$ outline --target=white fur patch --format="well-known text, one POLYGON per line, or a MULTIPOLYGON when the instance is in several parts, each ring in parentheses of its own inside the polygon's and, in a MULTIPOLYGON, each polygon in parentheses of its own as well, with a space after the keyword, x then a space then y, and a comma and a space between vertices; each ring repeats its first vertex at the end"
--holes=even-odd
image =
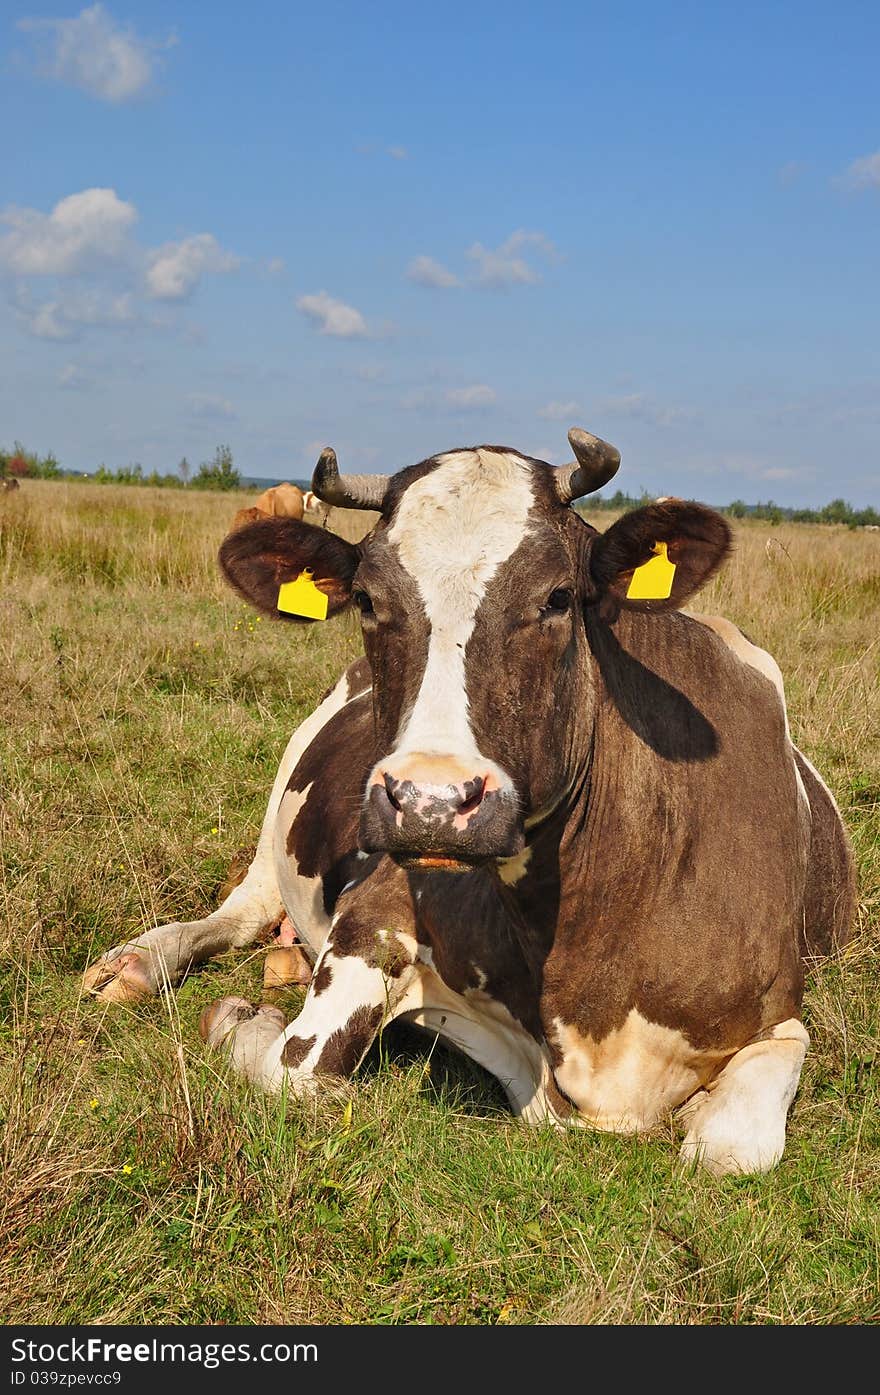
MULTIPOLYGON (((294 1088, 313 1076, 315 1066, 329 1038, 338 1030, 343 1029, 356 1009, 384 1004, 387 995, 385 975, 355 955, 335 957, 330 949, 326 956, 332 966, 332 979, 329 987, 321 994, 309 993, 299 1015, 287 1027, 278 1041, 272 1045, 263 1068, 264 1076, 270 1083, 269 1088, 279 1088, 284 1079, 294 1088), (307 1040, 314 1036, 315 1041, 308 1053, 295 1069, 285 1068, 281 1059, 286 1042, 293 1037, 307 1040)), ((323 954, 316 963, 316 974, 324 960, 323 954)))
POLYGON ((787 1114, 797 1089, 809 1038, 802 1024, 794 1018, 774 1027, 769 1039, 750 1044, 735 1054, 708 1088, 690 1118, 688 1131, 681 1148, 681 1158, 687 1162, 698 1161, 716 1176, 767 1171, 777 1163, 784 1151, 787 1114))
POLYGON ((311 782, 303 791, 285 790, 279 805, 275 831, 275 861, 279 886, 286 911, 301 938, 305 938, 312 948, 319 949, 325 940, 329 921, 323 902, 323 878, 319 875, 308 877, 301 872, 295 854, 287 850, 288 837, 294 822, 306 803, 312 788, 311 782))
POLYGON ((311 786, 304 791, 287 790, 286 786, 300 758, 326 724, 358 694, 348 697, 347 679, 344 674, 324 700, 296 731, 288 744, 273 789, 267 817, 273 819, 272 844, 274 855, 274 869, 284 906, 299 935, 317 953, 325 943, 330 921, 323 904, 322 881, 320 877, 305 878, 300 872, 295 857, 287 852, 287 842, 293 822, 305 803, 311 786))
POLYGON ((532 848, 526 844, 521 851, 512 857, 498 860, 496 864, 499 877, 506 885, 516 885, 526 874, 532 854, 532 848))
POLYGON ((584 1117, 597 1128, 619 1132, 636 1132, 651 1126, 661 1115, 681 1103, 697 1090, 730 1051, 698 1052, 680 1032, 645 1019, 633 1007, 622 1027, 598 1041, 555 1018, 550 1036, 563 1056, 554 1073, 560 1089, 572 1100, 584 1117))
POLYGON ((503 789, 512 786, 508 776, 479 753, 470 725, 465 679, 465 652, 486 587, 502 563, 516 550, 526 533, 533 496, 530 466, 517 456, 491 451, 466 451, 442 457, 436 469, 407 487, 388 540, 396 545, 400 562, 416 582, 431 628, 426 668, 416 701, 403 720, 395 755, 422 752, 473 760, 475 772, 494 774, 503 789))

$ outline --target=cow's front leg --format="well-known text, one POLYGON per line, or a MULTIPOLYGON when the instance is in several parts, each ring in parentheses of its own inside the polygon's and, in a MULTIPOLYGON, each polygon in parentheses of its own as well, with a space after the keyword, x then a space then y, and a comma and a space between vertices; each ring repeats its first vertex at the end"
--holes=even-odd
POLYGON ((276 1010, 263 1008, 256 1012, 240 999, 223 999, 204 1012, 200 1030, 209 1046, 228 1046, 234 1066, 252 1080, 273 1091, 286 1084, 297 1094, 310 1093, 323 1077, 347 1077, 356 1071, 384 1022, 393 1017, 417 972, 417 944, 410 922, 401 930, 390 906, 387 882, 374 890, 355 888, 343 898, 344 905, 335 918, 317 963, 301 1013, 285 1028, 281 1028, 276 1010))
POLYGON ((756 1173, 770 1170, 783 1155, 787 1115, 796 1092, 809 1040, 806 1030, 798 1020, 792 1019, 778 1025, 762 1040, 751 1043, 732 1056, 715 1080, 685 1107, 689 1128, 680 1150, 683 1161, 700 1163, 716 1176, 732 1173, 756 1173))

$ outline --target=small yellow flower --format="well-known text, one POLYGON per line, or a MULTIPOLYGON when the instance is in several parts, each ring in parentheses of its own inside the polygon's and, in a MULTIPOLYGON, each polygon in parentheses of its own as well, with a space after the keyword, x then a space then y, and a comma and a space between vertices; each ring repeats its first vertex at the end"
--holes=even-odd
POLYGON ((90 1108, 95 1111, 99 1106, 99 1100, 96 1098, 92 1098, 89 1102, 90 1108))
POLYGON ((218 834, 218 828, 216 827, 212 827, 211 832, 214 835, 218 834))
POLYGON ((133 1167, 127 1163, 123 1165, 121 1170, 124 1175, 130 1175, 133 1171, 133 1167))

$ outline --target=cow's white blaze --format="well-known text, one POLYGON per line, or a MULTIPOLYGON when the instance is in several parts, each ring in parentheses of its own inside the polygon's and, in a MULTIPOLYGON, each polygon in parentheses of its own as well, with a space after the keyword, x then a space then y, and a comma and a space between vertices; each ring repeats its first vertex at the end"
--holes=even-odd
POLYGON ((394 755, 397 759, 413 753, 453 756, 471 763, 475 774, 494 776, 500 787, 510 788, 509 776, 480 753, 470 723, 465 677, 465 652, 486 587, 502 563, 516 550, 526 533, 533 496, 530 466, 512 454, 482 450, 457 452, 441 458, 435 469, 406 488, 389 535, 400 561, 416 583, 431 629, 426 667, 416 700, 402 721, 394 755))

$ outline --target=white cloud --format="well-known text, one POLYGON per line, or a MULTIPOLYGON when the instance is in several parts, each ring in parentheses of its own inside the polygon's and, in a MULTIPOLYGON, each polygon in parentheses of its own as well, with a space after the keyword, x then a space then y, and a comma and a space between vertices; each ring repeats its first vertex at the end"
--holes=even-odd
POLYGON ((407 149, 400 145, 394 145, 387 148, 387 153, 396 160, 403 160, 407 159, 409 153, 407 149))
POLYGON ((114 189, 94 187, 63 197, 49 212, 11 205, 0 210, 0 270, 16 278, 11 291, 12 302, 26 331, 40 338, 54 340, 74 339, 83 327, 119 328, 137 320, 158 329, 169 329, 174 321, 164 309, 145 314, 144 297, 161 302, 179 302, 189 296, 206 273, 227 273, 241 265, 238 257, 223 249, 211 233, 202 233, 152 249, 144 247, 133 235, 139 214, 134 205, 121 199, 114 189), (40 302, 33 296, 32 286, 51 277, 56 283, 40 302))
POLYGON ((447 288, 456 287, 461 285, 459 278, 447 268, 428 256, 421 255, 414 258, 409 264, 406 271, 407 279, 424 286, 435 288, 447 288))
POLYGON ((78 365, 69 361, 61 370, 58 376, 58 385, 62 388, 68 390, 78 390, 88 385, 88 380, 78 365))
POLYGON ((10 206, 0 214, 0 221, 12 229, 0 238, 0 263, 20 275, 65 275, 74 274, 100 262, 119 259, 129 247, 129 235, 138 215, 133 205, 120 200, 113 189, 91 188, 61 199, 47 216, 35 209, 10 206))
POLYGON ((118 328, 132 325, 137 319, 137 310, 131 292, 108 292, 97 289, 86 289, 75 291, 64 291, 48 301, 35 303, 26 287, 18 286, 14 296, 15 308, 27 332, 38 338, 59 341, 75 339, 83 327, 118 328))
POLYGON ((880 150, 856 159, 848 166, 843 178, 844 185, 853 190, 863 190, 873 188, 880 189, 880 150))
POLYGON ((810 470, 792 467, 768 467, 763 469, 755 469, 753 473, 754 477, 769 481, 803 477, 810 474, 810 470))
POLYGON ((306 316, 319 333, 333 337, 348 338, 367 338, 368 334, 366 321, 357 309, 331 297, 325 290, 296 299, 296 308, 306 316))
POLYGON ((542 445, 526 453, 534 458, 553 465, 558 465, 571 459, 571 451, 562 451, 556 446, 542 445))
POLYGON ((793 479, 810 480, 816 475, 814 466, 788 466, 777 464, 765 457, 755 456, 741 452, 729 452, 710 460, 702 459, 688 463, 679 462, 678 468, 684 469, 686 473, 715 478, 724 478, 733 489, 738 487, 734 482, 737 477, 753 481, 773 482, 793 479))
POLYGON ((604 415, 615 416, 661 426, 669 426, 678 421, 692 420, 695 414, 688 409, 666 406, 658 403, 644 393, 632 393, 627 395, 607 397, 596 402, 593 409, 598 416, 604 415))
POLYGON ((266 271, 271 275, 276 276, 281 274, 285 271, 286 267, 284 259, 280 257, 274 257, 267 260, 265 264, 266 271))
POLYGON ((48 340, 63 341, 74 338, 76 334, 75 328, 64 320, 57 302, 47 302, 29 311, 20 309, 20 315, 29 333, 35 337, 48 340))
POLYGON ((537 415, 547 420, 558 421, 570 420, 579 415, 583 409, 577 401, 558 401, 554 400, 539 408, 537 415))
POLYGON ((497 396, 492 388, 484 384, 479 384, 463 388, 450 390, 446 394, 446 401, 451 405, 460 409, 473 410, 489 406, 496 402, 497 396))
POLYGON ((178 300, 189 296, 204 273, 224 273, 236 270, 241 263, 238 258, 222 249, 212 234, 201 233, 178 242, 169 242, 150 253, 147 280, 148 292, 155 299, 178 300))
POLYGON ((467 257, 476 264, 476 280, 478 284, 494 288, 535 283, 541 279, 539 272, 520 255, 524 248, 533 248, 548 258, 552 258, 556 251, 554 245, 543 233, 518 230, 496 249, 490 250, 477 241, 467 251, 467 257))
POLYGON ((235 409, 229 400, 217 395, 198 393, 188 394, 187 405, 191 414, 201 419, 214 420, 228 420, 236 417, 235 409))
POLYGON ((98 2, 71 19, 23 19, 16 24, 20 31, 35 35, 40 54, 39 67, 44 75, 77 88, 96 98, 113 103, 120 103, 139 96, 148 86, 159 63, 158 52, 173 46, 177 41, 173 34, 161 42, 141 38, 131 27, 121 26, 98 2))

